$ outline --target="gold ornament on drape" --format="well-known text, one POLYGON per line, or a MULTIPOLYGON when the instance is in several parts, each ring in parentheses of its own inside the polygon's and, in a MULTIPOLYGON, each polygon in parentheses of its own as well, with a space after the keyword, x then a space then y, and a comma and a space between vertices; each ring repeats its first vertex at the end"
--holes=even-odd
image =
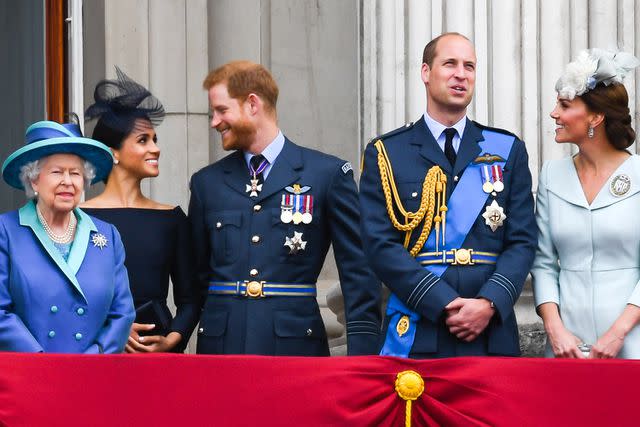
POLYGON ((418 399, 424 393, 424 381, 420 374, 411 370, 399 372, 395 382, 395 390, 402 399, 406 401, 405 418, 405 427, 411 427, 411 414, 412 402, 418 399))

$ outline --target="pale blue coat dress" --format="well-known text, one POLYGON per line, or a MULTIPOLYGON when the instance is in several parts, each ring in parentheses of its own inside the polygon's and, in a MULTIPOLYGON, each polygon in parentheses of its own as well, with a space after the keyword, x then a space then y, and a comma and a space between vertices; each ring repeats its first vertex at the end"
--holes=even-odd
MULTIPOLYGON (((594 344, 607 330, 621 314, 627 304, 640 305, 640 156, 632 155, 614 172, 589 206, 587 202, 571 157, 546 162, 540 174, 537 201, 538 248, 532 272, 536 307, 547 302, 558 303, 563 324, 584 343, 594 344), (610 186, 620 175, 626 175, 630 180, 630 187, 624 195, 615 195, 610 186)), ((635 327, 627 336, 618 357, 640 359, 640 327, 635 327)), ((546 356, 554 356, 547 343, 546 356)))

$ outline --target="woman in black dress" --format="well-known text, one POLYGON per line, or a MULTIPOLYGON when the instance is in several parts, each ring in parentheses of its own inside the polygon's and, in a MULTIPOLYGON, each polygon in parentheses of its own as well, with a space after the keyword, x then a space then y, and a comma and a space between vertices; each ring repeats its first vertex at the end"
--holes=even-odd
POLYGON ((104 80, 97 85, 94 94, 95 103, 87 109, 86 115, 88 119, 98 118, 92 137, 110 147, 114 156, 114 166, 106 181, 105 192, 81 205, 85 212, 115 225, 120 232, 126 253, 125 264, 129 272, 131 290, 136 308, 136 317, 125 350, 130 353, 159 352, 182 352, 199 318, 200 308, 199 294, 193 274, 189 229, 186 216, 181 208, 162 204, 143 195, 140 184, 142 179, 159 176, 158 161, 160 152, 154 127, 160 124, 165 116, 163 106, 149 91, 129 78, 116 66, 117 80, 104 80), (172 317, 166 302, 169 288, 169 277, 172 281, 174 301, 177 307, 176 317, 172 317))

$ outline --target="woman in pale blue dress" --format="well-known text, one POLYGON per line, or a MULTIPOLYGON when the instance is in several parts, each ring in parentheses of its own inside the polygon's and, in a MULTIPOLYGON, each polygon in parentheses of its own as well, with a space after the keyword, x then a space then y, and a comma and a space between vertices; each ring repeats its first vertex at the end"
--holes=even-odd
POLYGON ((532 272, 536 307, 547 332, 547 356, 575 358, 640 358, 640 243, 640 223, 636 220, 640 208, 640 158, 626 150, 635 141, 635 133, 631 126, 627 92, 622 82, 623 76, 640 64, 632 55, 592 49, 581 53, 575 61, 569 64, 556 85, 558 95, 556 107, 550 115, 556 121, 555 140, 559 143, 574 143, 579 153, 572 157, 546 162, 540 174, 537 199, 537 220, 539 232, 539 244, 532 272))

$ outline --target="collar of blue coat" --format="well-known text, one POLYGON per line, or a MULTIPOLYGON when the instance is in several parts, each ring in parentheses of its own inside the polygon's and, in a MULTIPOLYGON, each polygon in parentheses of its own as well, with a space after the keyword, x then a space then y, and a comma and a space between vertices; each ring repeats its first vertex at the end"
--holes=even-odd
POLYGON ((76 228, 76 233, 70 251, 68 262, 64 259, 47 234, 37 216, 35 200, 31 200, 19 210, 19 219, 21 225, 30 227, 43 247, 58 267, 65 275, 80 294, 86 299, 78 281, 76 276, 85 257, 91 232, 96 232, 97 228, 94 223, 88 215, 78 208, 74 208, 73 212, 78 220, 76 228))
POLYGON ((594 199, 590 205, 588 204, 574 164, 572 156, 550 162, 547 172, 546 181, 546 185, 548 190, 569 203, 592 210, 603 208, 628 198, 632 196, 640 191, 640 156, 636 155, 631 155, 613 172, 594 199), (631 187, 623 196, 615 196, 610 190, 612 182, 619 176, 623 174, 629 176, 631 183, 631 187))

